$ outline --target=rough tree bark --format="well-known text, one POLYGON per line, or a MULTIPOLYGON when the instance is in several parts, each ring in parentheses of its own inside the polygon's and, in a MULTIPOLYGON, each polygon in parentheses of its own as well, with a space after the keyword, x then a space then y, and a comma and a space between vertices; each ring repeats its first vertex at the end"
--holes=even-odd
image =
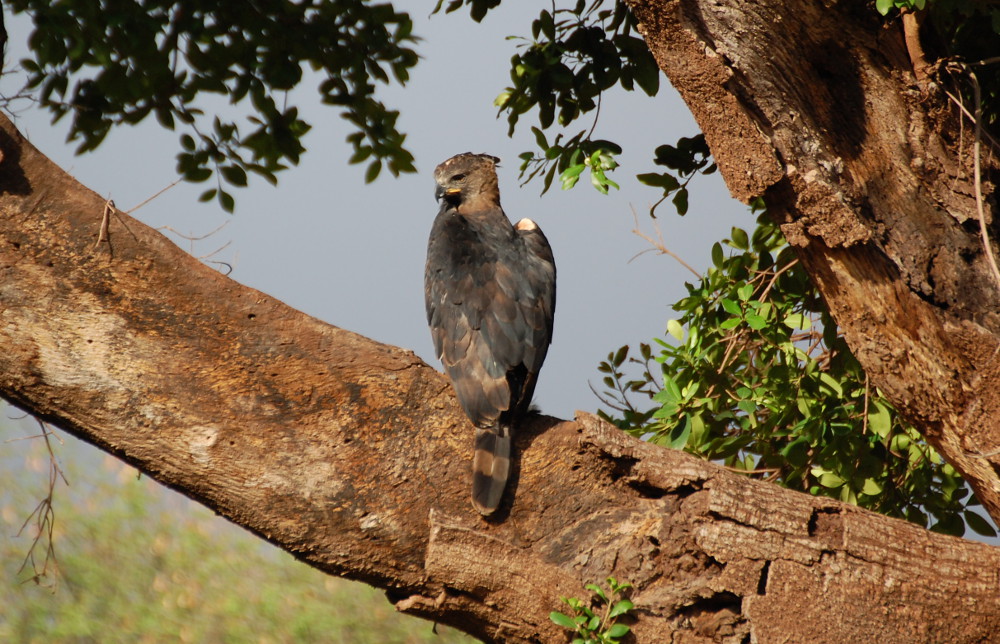
MULTIPOLYGON (((694 113, 733 195, 744 201, 760 195, 798 253, 868 375, 943 456, 962 473, 993 518, 1000 521, 1000 291, 984 249, 975 194, 972 125, 959 119, 960 106, 947 95, 960 96, 968 80, 939 71, 915 73, 899 19, 885 25, 868 2, 630 0, 652 53, 694 113)), ((998 165, 995 153, 983 157, 984 218, 991 239, 997 239, 992 177, 998 165)))
MULTIPOLYGON (((839 504, 753 481, 684 455, 638 442, 582 413, 576 422, 540 417, 518 435, 514 498, 493 521, 485 522, 469 506, 471 431, 442 376, 413 355, 322 323, 220 275, 121 212, 110 217, 110 240, 99 240, 105 201, 54 166, 2 119, 0 128, 0 395, 117 456, 322 570, 383 587, 399 609, 450 624, 491 641, 562 641, 564 634, 546 618, 562 595, 585 596, 582 585, 612 574, 635 584, 635 641, 987 642, 1000 627, 1000 551, 839 504)), ((975 235, 949 219, 968 198, 941 185, 931 194, 927 173, 953 167, 942 136, 949 117, 942 101, 874 91, 906 84, 896 33, 836 6, 828 9, 735 2, 635 4, 647 37, 663 65, 697 111, 731 187, 741 198, 764 193, 802 253, 879 385, 894 395, 942 446, 988 435, 991 407, 980 402, 976 427, 959 432, 982 388, 970 376, 973 366, 988 380, 990 351, 970 349, 996 322, 986 311, 995 297, 978 256, 975 235), (836 23, 835 59, 855 65, 827 67, 819 49, 806 69, 793 53, 836 23), (893 269, 909 238, 926 229, 935 236, 934 255, 893 269), (834 99, 856 81, 849 104, 865 113, 845 130, 834 99), (962 275, 947 271, 954 254, 967 259, 962 275), (769 48, 735 55, 764 34, 769 48), (923 165, 911 162, 916 140, 926 149, 923 165), (781 40, 772 31, 798 25, 781 40), (891 173, 911 173, 894 184, 891 173)))

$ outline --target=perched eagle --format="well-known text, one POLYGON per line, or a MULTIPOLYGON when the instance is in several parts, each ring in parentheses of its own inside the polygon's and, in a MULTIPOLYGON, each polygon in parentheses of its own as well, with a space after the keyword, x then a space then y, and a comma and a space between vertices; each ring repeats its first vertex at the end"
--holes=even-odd
POLYGON ((513 227, 501 207, 495 167, 499 159, 490 155, 466 153, 449 158, 435 169, 436 197, 442 203, 430 234, 425 275, 425 305, 434 346, 466 414, 476 427, 472 495, 474 507, 485 516, 497 509, 506 486, 510 467, 512 430, 527 411, 552 336, 555 301, 555 265, 549 243, 535 222, 523 218, 513 227))

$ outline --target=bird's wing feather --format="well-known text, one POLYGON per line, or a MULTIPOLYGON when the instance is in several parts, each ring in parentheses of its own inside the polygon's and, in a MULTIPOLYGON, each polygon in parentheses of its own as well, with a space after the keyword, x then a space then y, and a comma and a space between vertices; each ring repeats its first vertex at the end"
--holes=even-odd
POLYGON ((498 320, 511 315, 517 308, 503 295, 498 296, 494 277, 499 260, 495 249, 484 243, 470 223, 449 209, 443 208, 432 229, 425 275, 425 294, 428 319, 436 352, 454 386, 458 399, 467 415, 479 427, 490 427, 510 404, 510 394, 505 375, 514 337, 510 337, 498 320))
POLYGON ((544 360, 552 338, 556 291, 556 271, 553 254, 547 239, 538 226, 529 219, 522 219, 515 226, 516 233, 524 246, 526 259, 523 273, 527 295, 522 301, 522 310, 525 322, 523 347, 525 347, 523 360, 528 372, 518 403, 526 409, 533 393, 536 377, 544 360))
POLYGON ((551 249, 537 225, 529 230, 513 230, 498 207, 488 228, 477 228, 475 224, 443 208, 432 230, 426 276, 426 303, 435 349, 455 387, 459 400, 469 417, 480 427, 492 426, 505 411, 522 413, 530 402, 535 379, 551 340, 555 290, 555 272, 551 249))

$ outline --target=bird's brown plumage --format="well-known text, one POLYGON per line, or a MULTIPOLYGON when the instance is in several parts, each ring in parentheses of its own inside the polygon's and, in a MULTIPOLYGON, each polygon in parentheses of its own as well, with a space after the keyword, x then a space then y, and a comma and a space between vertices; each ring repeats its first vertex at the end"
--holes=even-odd
POLYGON ((490 514, 497 509, 509 476, 512 428, 527 411, 552 335, 555 295, 555 267, 550 246, 538 226, 526 218, 513 227, 501 208, 495 166, 497 158, 487 155, 466 153, 450 158, 435 169, 437 195, 442 204, 431 231, 425 275, 425 302, 435 350, 441 360, 464 412, 476 426, 473 468, 473 503, 482 514, 490 514))

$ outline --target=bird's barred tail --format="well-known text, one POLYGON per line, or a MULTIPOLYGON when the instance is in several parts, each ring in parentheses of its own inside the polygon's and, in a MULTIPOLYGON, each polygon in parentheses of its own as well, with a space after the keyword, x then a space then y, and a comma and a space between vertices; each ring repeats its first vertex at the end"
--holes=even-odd
POLYGON ((500 503, 509 476, 511 453, 511 436, 510 427, 499 425, 487 429, 477 428, 475 436, 475 449, 473 461, 473 476, 472 495, 473 505, 482 515, 490 515, 496 510, 500 503))

